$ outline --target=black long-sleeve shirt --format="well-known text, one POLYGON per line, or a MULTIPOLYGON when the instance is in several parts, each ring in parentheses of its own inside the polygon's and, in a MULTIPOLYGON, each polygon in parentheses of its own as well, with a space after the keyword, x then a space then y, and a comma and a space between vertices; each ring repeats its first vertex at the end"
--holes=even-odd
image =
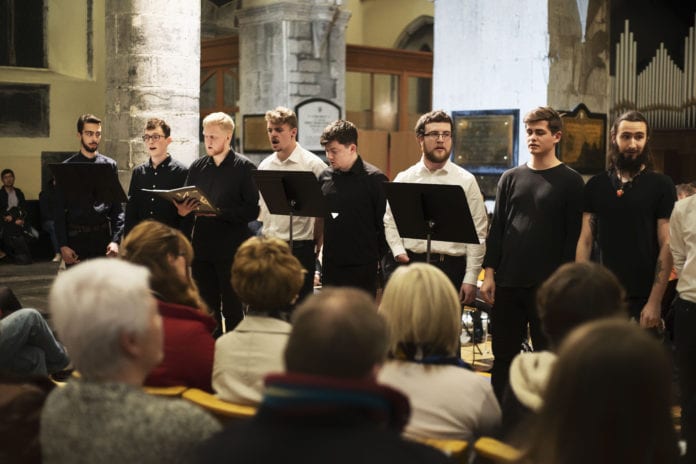
POLYGON ((330 263, 336 266, 352 266, 376 263, 386 250, 386 244, 383 219, 386 207, 386 196, 383 184, 389 180, 377 167, 365 162, 359 156, 350 170, 345 172, 328 167, 319 177, 322 192, 328 203, 328 213, 324 221, 324 239, 323 258, 325 263, 330 263))
POLYGON ((497 285, 508 287, 531 287, 542 283, 562 263, 573 261, 581 224, 583 180, 579 174, 566 165, 562 164, 552 168, 543 170, 533 170, 524 165, 506 171, 499 181, 494 214, 486 245, 486 251, 483 266, 495 269, 495 280, 497 285))
MULTIPOLYGON (((56 188, 55 217, 55 229, 59 246, 67 246, 67 233, 69 225, 86 226, 93 226, 109 222, 110 228, 111 242, 119 243, 123 234, 124 220, 124 211, 121 203, 108 203, 98 202, 86 197, 83 202, 67 202, 59 184, 56 188)), ((93 158, 87 158, 80 152, 67 159, 63 163, 86 163, 109 164, 117 174, 117 165, 114 160, 99 153, 93 158)), ((107 244, 104 244, 105 249, 107 244)))
POLYGON ((231 151, 217 167, 212 157, 206 156, 198 159, 191 164, 186 182, 186 186, 195 186, 202 190, 210 200, 221 211, 216 217, 197 216, 193 227, 192 240, 196 260, 209 261, 231 261, 239 245, 251 235, 247 224, 258 217, 259 209, 259 192, 251 174, 256 168, 250 160, 231 151))
POLYGON ((129 188, 125 214, 125 235, 140 222, 146 219, 154 219, 175 228, 179 228, 181 221, 176 208, 172 203, 150 192, 145 192, 141 189, 170 190, 184 186, 188 173, 188 168, 182 163, 168 156, 155 168, 150 160, 136 167, 133 171, 129 188))

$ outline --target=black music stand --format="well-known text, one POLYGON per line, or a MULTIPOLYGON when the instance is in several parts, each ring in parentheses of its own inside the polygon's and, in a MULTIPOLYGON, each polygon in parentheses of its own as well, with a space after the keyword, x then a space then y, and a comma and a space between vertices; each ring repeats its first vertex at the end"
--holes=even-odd
POLYGON ((325 199, 321 191, 320 185, 313 173, 309 171, 290 171, 256 170, 253 175, 255 181, 271 214, 284 215, 290 215, 289 239, 291 250, 293 245, 293 216, 316 217, 325 217, 327 209, 325 199))
POLYGON ((431 240, 476 244, 480 243, 464 191, 459 185, 424 184, 391 182, 385 184, 386 195, 401 238, 421 239, 427 241, 426 261, 430 262, 431 240))
POLYGON ((112 165, 101 163, 52 163, 48 165, 56 180, 56 187, 62 191, 69 202, 88 204, 95 202, 112 203, 121 203, 127 201, 127 197, 120 183, 112 165))

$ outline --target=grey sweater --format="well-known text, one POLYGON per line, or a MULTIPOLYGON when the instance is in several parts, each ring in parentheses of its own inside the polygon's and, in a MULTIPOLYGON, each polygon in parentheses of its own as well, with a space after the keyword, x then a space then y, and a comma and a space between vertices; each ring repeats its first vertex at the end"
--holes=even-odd
POLYGON ((98 383, 72 380, 65 387, 54 389, 47 399, 42 413, 40 438, 44 463, 124 463, 128 464, 165 463, 185 463, 193 460, 197 446, 221 428, 217 420, 199 408, 183 400, 155 397, 129 385, 114 383, 98 383))

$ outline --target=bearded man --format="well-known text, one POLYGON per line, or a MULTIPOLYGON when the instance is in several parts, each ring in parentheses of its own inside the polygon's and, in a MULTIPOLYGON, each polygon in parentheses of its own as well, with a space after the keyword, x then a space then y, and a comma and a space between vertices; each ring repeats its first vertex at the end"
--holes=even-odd
MULTIPOLYGON (((453 122, 449 115, 439 109, 422 115, 415 126, 416 139, 421 149, 422 156, 420 161, 395 177, 394 182, 454 185, 459 185, 465 193, 480 243, 472 244, 437 241, 432 241, 430 263, 439 268, 448 276, 459 293, 461 301, 466 304, 472 304, 476 296, 477 281, 485 251, 485 242, 487 226, 487 215, 481 192, 475 178, 471 173, 450 161, 452 142, 453 122)), ((386 238, 396 262, 401 264, 426 261, 426 240, 401 239, 390 209, 388 206, 383 220, 386 238)))
POLYGON ((638 111, 629 111, 616 118, 611 130, 610 169, 591 178, 586 185, 584 191, 582 227, 576 250, 576 261, 589 261, 595 237, 598 244, 600 262, 615 273, 626 290, 630 314, 644 328, 660 327, 661 303, 672 266, 672 258, 669 245, 669 220, 676 198, 674 183, 668 176, 653 171, 649 142, 651 133, 647 119, 638 111))

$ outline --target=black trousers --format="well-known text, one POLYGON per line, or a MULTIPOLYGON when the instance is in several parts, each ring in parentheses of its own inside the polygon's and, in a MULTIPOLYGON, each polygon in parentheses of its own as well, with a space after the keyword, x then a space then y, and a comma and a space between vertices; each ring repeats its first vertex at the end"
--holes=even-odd
MULTIPOLYGON (((459 294, 466 271, 466 256, 453 256, 437 253, 431 253, 429 264, 433 265, 445 273, 454 286, 457 294, 459 294)), ((411 262, 427 262, 427 253, 414 253, 410 251, 407 251, 409 258, 411 262)))
POLYGON ((241 302, 232 288, 230 280, 232 261, 202 261, 194 259, 192 266, 192 275, 198 287, 200 295, 213 313, 218 323, 218 329, 215 333, 220 334, 222 329, 222 319, 224 316, 226 332, 234 329, 244 317, 241 302))
POLYGON ((377 262, 355 266, 336 266, 335 264, 325 261, 322 270, 322 284, 324 287, 333 286, 339 287, 344 286, 356 287, 364 290, 374 297, 376 296, 377 284, 377 262))
POLYGON ((316 255, 314 251, 314 240, 304 240, 302 241, 293 241, 292 253, 299 261, 306 271, 302 288, 300 290, 296 305, 302 302, 306 296, 313 294, 314 278, 316 263, 316 255))
POLYGON ((526 288, 496 286, 495 295, 495 302, 491 310, 490 318, 493 328, 492 347, 494 359, 491 382, 498 401, 502 403, 503 395, 509 381, 509 370, 513 359, 521 350, 521 343, 527 339, 527 326, 528 324, 533 346, 536 352, 548 349, 548 340, 542 330, 536 307, 536 296, 537 286, 526 288))
POLYGON ((78 225, 73 226, 68 223, 67 240, 67 245, 74 250, 80 261, 100 257, 105 257, 107 245, 111 242, 110 226, 107 223, 101 226, 93 226, 93 227, 78 225))

